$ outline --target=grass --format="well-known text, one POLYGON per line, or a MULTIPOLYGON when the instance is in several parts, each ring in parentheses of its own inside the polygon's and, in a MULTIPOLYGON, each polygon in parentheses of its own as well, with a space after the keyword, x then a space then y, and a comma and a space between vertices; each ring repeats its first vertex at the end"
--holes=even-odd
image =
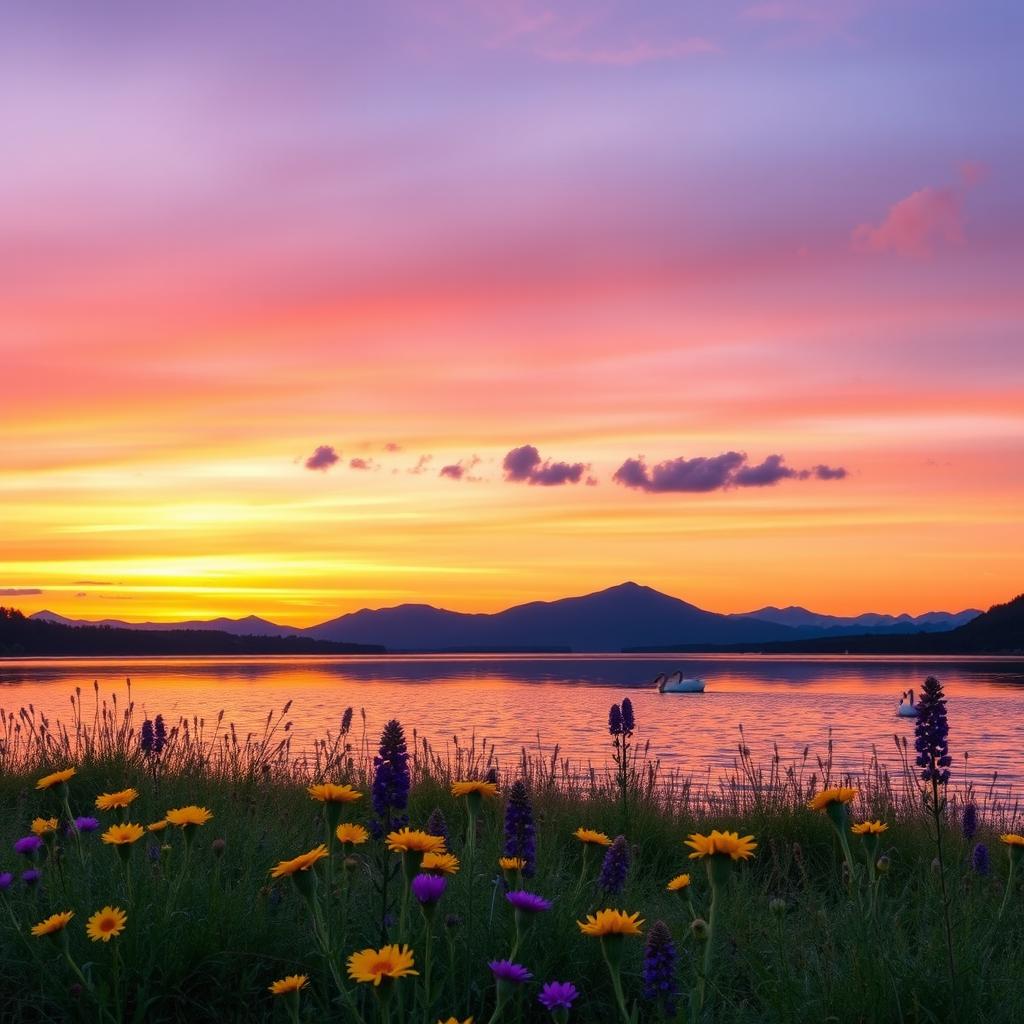
MULTIPOLYGON (((833 778, 829 753, 792 764, 754 765, 741 742, 733 773, 718 781, 665 774, 641 747, 627 753, 626 769, 577 770, 554 755, 497 764, 490 749, 458 748, 443 757, 420 740, 411 744, 410 822, 422 828, 436 807, 445 815, 463 869, 450 881, 433 924, 433 999, 423 1006, 424 923, 414 906, 405 936, 397 936, 400 857, 371 841, 344 866, 338 857, 331 913, 336 971, 352 951, 382 944, 380 880, 390 876, 388 941, 409 941, 421 975, 396 981, 393 1021, 490 1020, 496 989, 486 962, 508 956, 515 935, 496 863, 503 846, 503 801, 484 801, 471 872, 465 848, 466 804, 448 793, 453 778, 479 778, 495 767, 502 793, 520 776, 528 783, 537 828, 537 871, 526 885, 555 904, 535 922, 517 955, 535 979, 507 1006, 502 1020, 549 1021, 535 997, 542 981, 572 981, 580 992, 569 1019, 598 1023, 620 1019, 600 941, 580 934, 575 922, 605 905, 640 912, 646 932, 657 919, 669 925, 678 955, 679 1010, 671 1019, 642 997, 643 937, 623 939, 622 981, 626 1002, 639 1021, 769 1022, 1024 1021, 1020 952, 1024 938, 1021 890, 1016 887, 1000 920, 1009 859, 997 833, 1022 830, 1020 809, 1004 791, 957 785, 943 818, 955 976, 950 979, 934 840, 911 778, 889 778, 874 758, 858 780, 833 778), (670 877, 689 870, 693 908, 706 918, 711 887, 701 862, 687 860, 686 835, 716 828, 753 833, 759 845, 754 859, 730 870, 719 901, 715 960, 702 1013, 692 1003, 706 946, 693 932, 687 898, 664 891, 670 877), (878 852, 888 859, 876 912, 844 881, 841 850, 826 815, 806 809, 807 797, 825 785, 854 781, 860 788, 855 815, 887 821, 878 852), (581 847, 572 832, 582 825, 616 836, 626 815, 631 865, 623 893, 606 898, 590 876, 580 887, 581 847), (972 841, 959 832, 960 805, 968 798, 980 807, 979 833, 972 841), (970 867, 973 845, 980 840, 992 851, 992 874, 981 876, 970 867)), ((268 716, 264 734, 239 739, 228 726, 178 722, 159 760, 142 754, 131 699, 85 709, 77 693, 67 729, 26 712, 6 715, 0 728, 0 871, 16 872, 0 906, 0 1018, 7 1024, 43 1021, 287 1021, 295 1001, 268 993, 270 982, 290 974, 310 975, 298 1003, 302 1021, 354 1020, 314 939, 308 907, 290 878, 270 879, 269 868, 324 841, 323 808, 304 792, 309 781, 350 782, 367 794, 344 818, 367 819, 374 739, 351 731, 337 731, 304 755, 291 754, 286 713, 268 716), (95 834, 67 837, 58 790, 36 792, 37 777, 73 765, 78 771, 67 788, 71 812, 116 821, 92 806, 97 794, 132 786, 141 794, 130 808, 130 820, 146 824, 185 804, 206 806, 214 818, 196 830, 186 872, 184 834, 172 828, 143 838, 130 849, 130 888, 117 853, 95 834), (42 861, 42 883, 29 888, 16 875, 29 864, 11 848, 37 815, 62 817, 58 855, 42 861), (108 903, 128 911, 126 931, 108 944, 86 939, 85 920, 108 903), (76 911, 66 933, 69 953, 89 987, 77 979, 58 942, 29 935, 30 926, 63 909, 76 911)), ((370 986, 345 983, 350 999, 368 1024, 378 1018, 370 986)), ((320 863, 322 899, 328 875, 320 863)))

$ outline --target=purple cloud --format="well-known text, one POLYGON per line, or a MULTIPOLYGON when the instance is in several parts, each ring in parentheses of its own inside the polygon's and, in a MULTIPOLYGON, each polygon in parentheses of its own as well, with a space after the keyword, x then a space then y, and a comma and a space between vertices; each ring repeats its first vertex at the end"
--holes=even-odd
POLYGON ((377 468, 372 459, 367 459, 359 457, 350 459, 349 464, 350 469, 356 470, 367 471, 377 468))
POLYGON ((848 471, 843 467, 830 467, 826 465, 820 464, 813 468, 813 473, 817 479, 824 480, 839 480, 847 477, 848 471))
POLYGON ((532 485, 557 486, 569 483, 579 483, 588 467, 583 463, 574 463, 543 461, 537 448, 531 445, 524 445, 508 452, 502 463, 506 481, 513 482, 526 482, 532 485))
POLYGON ((648 467, 643 457, 627 459, 614 474, 613 481, 630 488, 657 493, 687 492, 700 493, 736 487, 759 487, 772 486, 783 480, 792 479, 805 480, 812 477, 822 480, 837 480, 847 477, 846 468, 818 465, 810 469, 798 470, 785 465, 784 455, 772 454, 756 465, 748 465, 746 453, 731 451, 714 457, 676 458, 648 467))
POLYGON ((480 456, 474 455, 467 460, 460 460, 456 463, 443 466, 439 472, 439 476, 454 480, 466 480, 472 482, 479 482, 480 478, 471 475, 472 470, 481 462, 480 456))
POLYGON ((39 595, 43 593, 42 589, 34 588, 0 588, 0 596, 28 596, 39 595))
POLYGON ((340 457, 332 445, 322 445, 317 447, 312 455, 305 460, 305 467, 310 470, 318 470, 325 471, 338 462, 340 457))
POLYGON ((780 455, 773 454, 768 456, 761 464, 754 466, 742 466, 732 476, 731 483, 736 486, 747 487, 772 486, 781 480, 796 477, 805 478, 806 471, 800 472, 784 465, 784 458, 780 455))

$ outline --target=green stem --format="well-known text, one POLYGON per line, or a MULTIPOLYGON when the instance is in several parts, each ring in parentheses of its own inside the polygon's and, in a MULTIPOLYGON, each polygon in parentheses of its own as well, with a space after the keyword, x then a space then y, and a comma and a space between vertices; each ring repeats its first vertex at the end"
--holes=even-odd
POLYGON ((606 958, 608 964, 616 1001, 623 1018, 624 1024, 631 1024, 631 1019, 626 1006, 619 970, 610 963, 606 958))
POLYGON ((431 979, 432 957, 432 929, 430 920, 426 920, 424 955, 424 988, 425 1024, 430 1024, 431 1018, 431 979))
POLYGON ((1009 898, 1014 885, 1016 861, 1011 852, 1010 864, 1004 896, 997 916, 997 920, 1002 919, 1004 913, 1008 904, 1009 898))

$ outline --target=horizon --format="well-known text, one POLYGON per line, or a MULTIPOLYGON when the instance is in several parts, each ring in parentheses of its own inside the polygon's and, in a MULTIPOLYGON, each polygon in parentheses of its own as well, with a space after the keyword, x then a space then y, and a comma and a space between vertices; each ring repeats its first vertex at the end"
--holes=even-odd
POLYGON ((652 588, 725 615, 790 604, 837 616, 988 608, 1022 589, 1024 488, 1024 299, 1014 267, 1024 264, 1024 149, 1012 82, 1019 77, 1015 7, 866 3, 602 4, 400 2, 364 11, 315 2, 287 13, 266 2, 88 10, 66 1, 11 13, 0 47, 8 130, 0 203, 4 224, 0 397, 0 603, 87 619, 167 622, 254 614, 301 628, 378 602, 489 612, 643 577, 652 588))

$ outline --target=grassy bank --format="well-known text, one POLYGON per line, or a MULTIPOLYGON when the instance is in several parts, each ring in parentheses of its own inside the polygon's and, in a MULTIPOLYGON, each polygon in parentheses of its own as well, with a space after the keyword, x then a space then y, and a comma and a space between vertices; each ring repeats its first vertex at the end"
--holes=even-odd
POLYGON ((242 739, 197 722, 175 725, 159 755, 144 750, 131 706, 86 713, 78 703, 65 731, 27 715, 9 717, 0 731, 0 871, 14 875, 0 897, 0 1003, 3 1021, 287 1021, 296 1007, 302 1020, 377 1021, 381 1010, 371 985, 349 980, 344 964, 352 951, 407 941, 420 974, 393 981, 392 1021, 491 1020, 497 992, 488 961, 509 957, 517 932, 498 859, 505 851, 504 815, 511 785, 525 777, 536 833, 536 872, 513 882, 552 901, 523 935, 514 958, 533 974, 508 1001, 500 1020, 546 1021, 552 1017, 536 998, 543 982, 571 981, 579 992, 568 1019, 595 1022, 622 1020, 600 939, 582 934, 576 922, 606 906, 641 915, 643 934, 621 939, 621 978, 627 1012, 641 1021, 1024 1021, 1022 892, 1014 885, 1001 918, 1010 859, 998 833, 1022 830, 1017 809, 987 793, 959 792, 943 813, 944 873, 932 866, 937 849, 916 790, 875 770, 856 780, 832 778, 827 760, 757 767, 740 750, 734 776, 711 788, 662 779, 641 748, 627 750, 622 774, 562 772, 557 756, 494 766, 488 750, 457 750, 444 759, 410 741, 408 814, 410 825, 421 830, 439 809, 450 834, 447 848, 461 859, 429 923, 413 898, 403 916, 403 857, 375 838, 320 860, 308 871, 272 879, 270 869, 325 842, 331 805, 310 798, 305 786, 316 781, 353 785, 364 797, 337 807, 342 820, 371 825, 374 739, 339 729, 306 758, 288 756, 286 714, 269 716, 265 735, 242 739), (828 814, 807 809, 807 799, 824 788, 849 783, 859 786, 851 817, 887 823, 872 858, 851 835, 852 873, 828 814), (672 935, 671 984, 679 988, 674 1016, 645 994, 644 949, 653 924, 661 919, 672 935), (213 812, 206 824, 148 832, 122 849, 101 841, 102 832, 121 817, 146 826, 189 804, 213 812), (758 847, 750 859, 689 860, 685 837, 714 829, 752 834, 758 847), (606 847, 586 847, 573 834, 580 826, 624 839, 628 862, 620 891, 603 891, 599 877, 606 847), (468 801, 449 791, 457 779, 481 779, 497 771, 498 798, 481 797, 473 847, 467 846, 468 801), (87 938, 87 918, 108 904, 126 911, 126 927, 108 943, 87 938), (31 858, 12 849, 38 816, 60 822, 31 858), (709 917, 711 862, 721 865, 713 936, 692 921, 709 917), (139 794, 125 809, 97 810, 96 797, 131 787, 139 794), (55 936, 32 936, 30 927, 64 910, 76 914, 55 936), (267 991, 274 980, 297 974, 310 978, 296 999, 267 991), (319 878, 313 902, 329 936, 318 938, 304 889, 313 873, 319 878), (976 835, 964 838, 961 819, 965 799, 981 810, 976 835), (68 833, 68 814, 99 819, 98 831, 68 833), (40 777, 74 766, 68 782, 37 790, 40 777), (686 871, 692 883, 677 894, 666 890, 667 881, 686 871), (978 842, 991 853, 988 874, 975 870, 978 842), (885 870, 872 886, 867 865, 881 856, 885 870), (427 930, 432 964, 429 1003, 426 994, 427 930), (35 885, 20 879, 26 869, 41 872, 35 885))

